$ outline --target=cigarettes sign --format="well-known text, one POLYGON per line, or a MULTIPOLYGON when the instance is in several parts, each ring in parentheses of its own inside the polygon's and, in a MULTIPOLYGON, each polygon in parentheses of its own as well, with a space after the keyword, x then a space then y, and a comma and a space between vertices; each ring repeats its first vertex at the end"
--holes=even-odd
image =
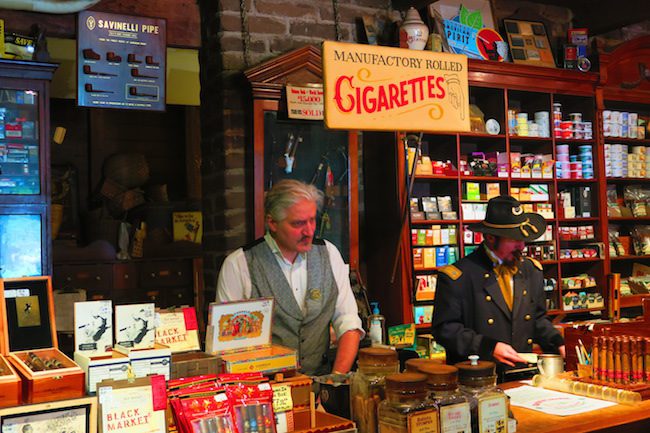
POLYGON ((444 131, 462 132, 470 130, 467 61, 467 56, 460 55, 327 41, 323 45, 323 64, 325 92, 325 124, 331 129, 444 131))

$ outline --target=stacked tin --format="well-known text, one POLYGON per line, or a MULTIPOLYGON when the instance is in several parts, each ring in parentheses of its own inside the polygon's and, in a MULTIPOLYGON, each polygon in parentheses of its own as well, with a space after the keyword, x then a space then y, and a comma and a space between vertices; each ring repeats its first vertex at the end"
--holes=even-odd
POLYGON ((623 112, 612 110, 603 110, 603 133, 605 137, 617 137, 637 139, 645 139, 645 122, 639 120, 638 113, 632 112, 623 112))

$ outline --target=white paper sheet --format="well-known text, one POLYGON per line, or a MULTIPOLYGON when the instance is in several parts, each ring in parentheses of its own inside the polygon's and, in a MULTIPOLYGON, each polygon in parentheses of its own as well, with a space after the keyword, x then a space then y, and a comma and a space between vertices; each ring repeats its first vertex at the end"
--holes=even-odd
POLYGON ((511 405, 534 410, 553 415, 565 416, 578 414, 613 406, 615 403, 605 401, 556 391, 548 390, 542 388, 525 385, 517 388, 505 390, 506 394, 510 396, 511 400, 511 405))

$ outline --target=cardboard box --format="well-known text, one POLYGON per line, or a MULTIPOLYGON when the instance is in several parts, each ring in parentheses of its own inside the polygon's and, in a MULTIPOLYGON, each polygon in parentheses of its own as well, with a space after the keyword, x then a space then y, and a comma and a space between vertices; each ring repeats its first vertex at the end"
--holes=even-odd
POLYGON ((165 375, 165 380, 169 380, 171 376, 171 350, 167 347, 162 345, 156 344, 154 348, 150 349, 132 350, 128 353, 128 358, 134 374, 138 379, 152 375, 165 375))
POLYGON ((119 380, 124 380, 128 378, 128 373, 130 362, 128 357, 117 352, 113 352, 102 356, 88 354, 88 353, 76 351, 74 354, 74 361, 82 368, 85 373, 85 386, 88 394, 94 394, 98 383, 106 379, 119 380))
POLYGON ((272 335, 271 331, 274 300, 270 298, 261 298, 245 301, 219 304, 211 303, 209 307, 209 322, 206 332, 206 352, 215 355, 219 355, 223 363, 224 371, 229 373, 252 372, 260 372, 267 374, 298 369, 298 357, 296 349, 271 344, 272 335))
POLYGON ((31 277, 12 279, 0 279, 0 316, 3 342, 0 347, 21 376, 23 400, 27 403, 34 403, 82 397, 85 393, 84 372, 80 367, 58 349, 52 289, 50 277, 31 277))

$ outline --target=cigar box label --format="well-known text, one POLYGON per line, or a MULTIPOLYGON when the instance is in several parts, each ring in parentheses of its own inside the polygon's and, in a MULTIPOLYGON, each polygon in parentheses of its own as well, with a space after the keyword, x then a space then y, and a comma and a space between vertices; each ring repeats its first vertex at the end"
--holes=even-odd
MULTIPOLYGON (((188 308, 181 311, 167 312, 165 311, 158 313, 158 325, 156 328, 156 343, 167 346, 171 349, 172 353, 194 350, 200 350, 198 335, 198 331, 195 329, 191 330, 187 328, 187 324, 185 310, 196 311, 192 308, 188 308)), ((196 319, 194 314, 194 321, 196 319)))
POLYGON ((479 430, 481 432, 485 432, 506 433, 507 421, 506 396, 500 396, 481 400, 478 404, 479 430))
POLYGON ((38 296, 16 297, 16 310, 18 327, 30 327, 41 326, 40 311, 38 296))
POLYGON ((100 301, 78 302, 74 303, 75 332, 75 350, 80 351, 88 351, 105 352, 111 350, 113 343, 112 301, 108 300, 100 301))
POLYGON ((408 431, 412 433, 438 433, 438 411, 431 409, 427 410, 421 411, 408 415, 407 421, 408 427, 408 431))
POLYGON ((440 408, 440 418, 441 430, 443 433, 452 432, 471 432, 471 420, 469 403, 461 403, 441 407, 440 408))
POLYGON ((155 307, 153 303, 141 304, 120 305, 115 307, 116 325, 116 339, 118 344, 124 347, 138 349, 153 348, 155 344, 155 328, 154 319, 155 307))
POLYGON ((265 315, 260 311, 242 311, 232 314, 224 314, 219 319, 219 341, 227 341, 260 337, 262 330, 262 325, 265 315))

